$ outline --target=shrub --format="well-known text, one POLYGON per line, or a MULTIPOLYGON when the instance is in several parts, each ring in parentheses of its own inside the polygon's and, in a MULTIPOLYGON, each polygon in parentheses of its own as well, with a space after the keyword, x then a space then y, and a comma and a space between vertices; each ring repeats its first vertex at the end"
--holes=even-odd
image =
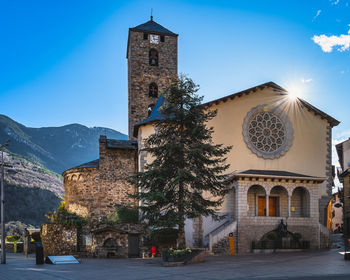
POLYGON ((191 253, 192 252, 191 249, 188 248, 184 249, 175 249, 171 248, 168 250, 168 254, 171 256, 183 256, 191 253))
POLYGON ((276 240, 277 238, 277 233, 273 231, 271 233, 270 231, 267 235, 267 239, 272 240, 276 240))
POLYGON ((50 212, 44 216, 49 219, 51 223, 64 225, 73 226, 81 226, 88 223, 88 219, 79 216, 66 210, 65 207, 65 201, 62 201, 59 206, 56 212, 50 212))
POLYGON ((7 236, 5 240, 7 242, 16 242, 21 240, 21 236, 17 235, 13 235, 11 236, 7 236))
POLYGON ((151 230, 149 239, 147 243, 149 244, 147 245, 153 246, 155 245, 159 247, 170 247, 176 245, 177 235, 178 237, 178 229, 170 228, 165 228, 161 229, 155 229, 151 230))
POLYGON ((134 223, 134 224, 139 222, 139 217, 138 210, 136 207, 124 206, 117 206, 114 212, 107 216, 107 222, 112 224, 125 223, 134 223))
POLYGON ((302 236, 300 233, 296 232, 292 234, 293 239, 296 241, 301 241, 299 240, 303 237, 302 236))

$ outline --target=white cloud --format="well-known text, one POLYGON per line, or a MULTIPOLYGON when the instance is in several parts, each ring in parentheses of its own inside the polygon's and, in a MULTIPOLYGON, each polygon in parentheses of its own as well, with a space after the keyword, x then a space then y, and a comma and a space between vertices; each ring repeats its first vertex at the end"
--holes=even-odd
POLYGON ((306 79, 302 78, 301 81, 304 85, 305 84, 309 83, 313 81, 313 79, 311 78, 306 79))
POLYGON ((340 0, 329 0, 331 3, 331 5, 337 5, 338 4, 340 0))
POLYGON ((322 10, 318 10, 312 21, 315 21, 317 17, 321 14, 322 10))
POLYGON ((332 35, 332 36, 321 35, 319 36, 315 35, 311 38, 316 44, 320 45, 320 46, 324 52, 332 52, 334 46, 340 46, 337 50, 341 52, 348 50, 349 50, 350 46, 350 31, 349 29, 348 34, 349 35, 343 34, 339 36, 332 35))

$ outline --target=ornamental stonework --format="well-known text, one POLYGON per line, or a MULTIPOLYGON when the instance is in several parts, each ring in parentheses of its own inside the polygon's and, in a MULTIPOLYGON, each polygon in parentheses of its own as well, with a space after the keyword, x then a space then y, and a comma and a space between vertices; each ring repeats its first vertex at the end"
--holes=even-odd
POLYGON ((284 155, 288 151, 292 144, 293 140, 293 129, 292 124, 288 116, 278 108, 269 106, 265 104, 254 107, 246 116, 243 123, 243 134, 244 140, 249 149, 258 156, 263 158, 270 159, 278 158, 284 155))

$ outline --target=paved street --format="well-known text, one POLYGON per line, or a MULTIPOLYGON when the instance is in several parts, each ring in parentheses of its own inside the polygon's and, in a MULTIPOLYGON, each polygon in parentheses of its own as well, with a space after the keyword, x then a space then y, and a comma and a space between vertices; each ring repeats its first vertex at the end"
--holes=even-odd
POLYGON ((51 265, 47 264, 39 266, 35 264, 34 255, 26 260, 22 254, 8 254, 8 263, 5 265, 0 265, 0 279, 14 279, 18 280, 23 279, 44 279, 48 280, 59 279, 107 279, 179 279, 183 280, 192 279, 286 279, 350 279, 350 261, 344 261, 343 255, 339 254, 340 249, 334 249, 327 251, 321 251, 290 253, 284 253, 265 255, 245 255, 229 257, 206 257, 206 262, 197 264, 180 267, 162 267, 159 258, 153 259, 83 259, 80 264, 60 265, 51 265))

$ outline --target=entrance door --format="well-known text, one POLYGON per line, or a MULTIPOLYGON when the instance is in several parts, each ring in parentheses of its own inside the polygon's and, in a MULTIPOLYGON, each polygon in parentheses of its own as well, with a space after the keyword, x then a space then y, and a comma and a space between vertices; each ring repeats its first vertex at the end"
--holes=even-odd
POLYGON ((258 216, 266 216, 266 200, 265 196, 259 196, 258 199, 258 216))
POLYGON ((139 257, 139 239, 138 235, 134 235, 130 234, 128 236, 128 253, 129 257, 139 257))
POLYGON ((276 216, 277 216, 277 197, 269 197, 269 216, 273 217, 276 216))

